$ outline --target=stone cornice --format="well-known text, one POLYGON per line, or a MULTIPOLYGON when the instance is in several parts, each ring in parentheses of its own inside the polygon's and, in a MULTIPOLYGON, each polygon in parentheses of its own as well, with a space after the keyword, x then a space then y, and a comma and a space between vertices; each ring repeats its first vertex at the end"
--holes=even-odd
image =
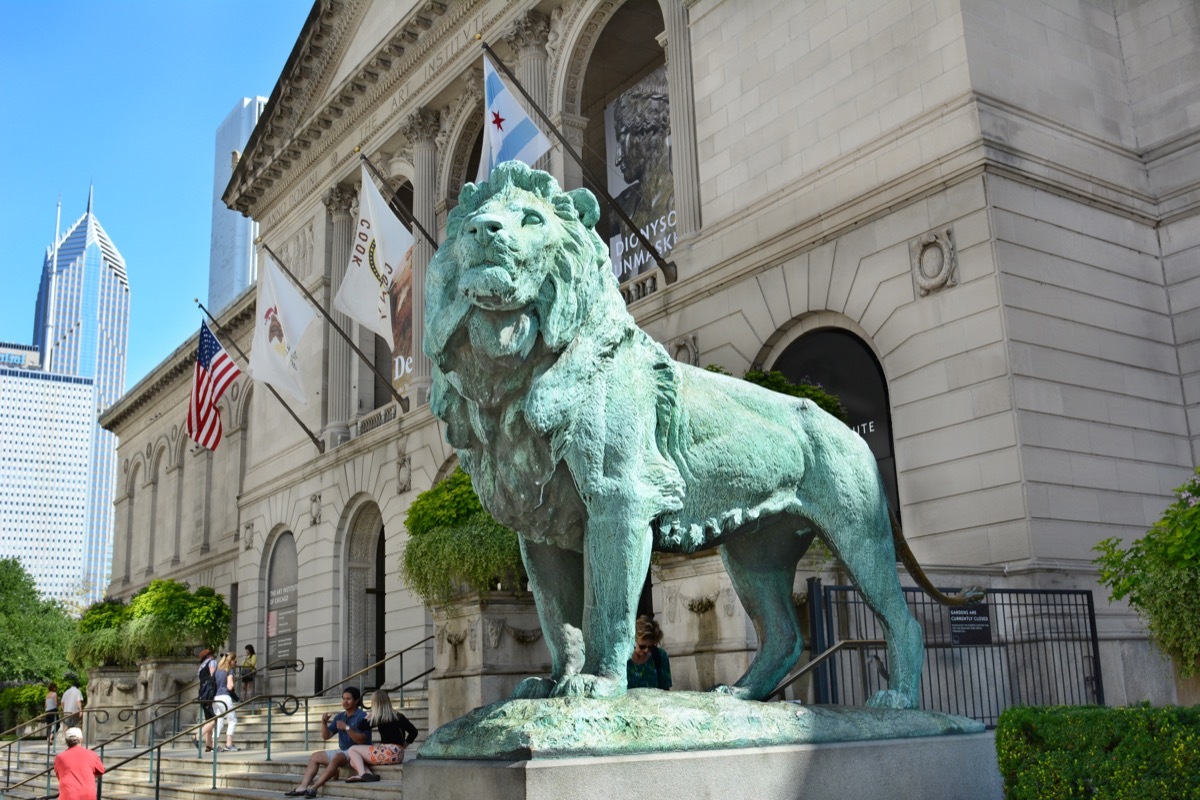
MULTIPOLYGON (((176 387, 182 382, 190 380, 195 362, 199 331, 197 330, 144 378, 120 398, 100 416, 99 421, 102 427, 119 435, 122 427, 135 418, 142 409, 157 401, 160 396, 176 387)), ((242 328, 252 320, 256 303, 256 289, 252 286, 242 293, 219 319, 221 326, 237 338, 242 328)))
MULTIPOLYGON (((266 133, 273 125, 278 138, 286 128, 276 120, 278 112, 269 101, 223 196, 226 204, 272 228, 273 211, 286 197, 282 214, 322 187, 327 176, 353 158, 352 145, 364 144, 380 130, 411 114, 423 99, 418 93, 434 94, 446 77, 462 72, 457 63, 477 47, 474 33, 490 31, 529 0, 462 0, 452 3, 426 0, 380 40, 382 45, 335 89, 324 93, 329 103, 314 111, 285 138, 268 140, 266 133)), ((317 93, 319 87, 303 85, 301 45, 310 37, 310 27, 319 24, 321 13, 311 16, 271 98, 286 96, 288 91, 317 93)), ((331 15, 328 23, 335 28, 348 2, 320 10, 331 15)))

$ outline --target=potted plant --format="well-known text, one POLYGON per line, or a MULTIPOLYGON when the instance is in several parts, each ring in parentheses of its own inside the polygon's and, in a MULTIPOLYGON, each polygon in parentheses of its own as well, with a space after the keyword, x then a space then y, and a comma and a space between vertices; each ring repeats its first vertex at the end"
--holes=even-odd
POLYGON ((431 730, 473 708, 505 698, 524 676, 549 672, 549 661, 531 594, 527 590, 516 533, 500 524, 482 507, 466 473, 460 469, 416 498, 405 517, 409 535, 400 570, 406 583, 430 607, 435 623, 435 670, 429 685, 431 730))
POLYGON ((1153 641, 1159 649, 1174 661, 1180 677, 1186 680, 1200 672, 1200 468, 1186 482, 1175 490, 1175 499, 1145 535, 1125 548, 1117 538, 1107 538, 1093 548, 1100 554, 1094 561, 1100 568, 1100 582, 1109 588, 1111 602, 1128 598, 1129 604, 1146 623, 1153 641))

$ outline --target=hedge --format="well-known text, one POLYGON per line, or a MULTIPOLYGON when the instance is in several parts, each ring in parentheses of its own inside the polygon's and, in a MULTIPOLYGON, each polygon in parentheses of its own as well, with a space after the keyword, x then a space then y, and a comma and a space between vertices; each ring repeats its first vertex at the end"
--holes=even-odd
POLYGON ((1096 798, 1100 800, 1148 800, 1155 798, 1200 799, 1200 706, 1188 708, 1173 707, 1155 708, 1146 705, 1123 708, 1085 707, 1011 707, 1002 713, 995 732, 999 768, 1004 781, 1006 800, 1041 800, 1045 798, 1096 798))

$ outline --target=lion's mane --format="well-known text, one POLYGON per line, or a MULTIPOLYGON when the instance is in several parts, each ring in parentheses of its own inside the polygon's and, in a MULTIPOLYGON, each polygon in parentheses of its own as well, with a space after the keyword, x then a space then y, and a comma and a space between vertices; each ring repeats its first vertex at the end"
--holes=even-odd
MULTIPOLYGON (((667 352, 640 329, 625 308, 604 243, 594 229, 601 214, 595 197, 585 189, 562 191, 552 176, 515 161, 498 165, 486 183, 465 185, 447 223, 447 236, 430 265, 427 282, 424 349, 434 365, 431 411, 447 423, 447 437, 475 482, 486 507, 492 483, 508 479, 500 471, 528 468, 530 464, 495 463, 506 455, 492 453, 479 436, 480 416, 494 412, 499 419, 517 407, 533 433, 549 441, 549 450, 540 468, 554 470, 570 447, 579 447, 576 425, 581 409, 588 406, 619 348, 637 348, 639 362, 655 376, 660 424, 656 474, 644 476, 663 508, 679 508, 683 479, 666 454, 668 432, 674 428, 678 378, 667 352), (472 394, 463 373, 477 366, 482 356, 473 356, 463 345, 464 330, 476 308, 458 285, 465 268, 457 245, 465 223, 492 200, 527 191, 552 209, 562 235, 542 253, 514 253, 544 272, 544 280, 530 310, 539 327, 539 342, 526 360, 540 362, 528 372, 526 383, 499 409, 488 412, 472 394)), ((543 488, 550 479, 549 474, 524 476, 543 488)), ((496 369, 496 382, 513 379, 510 370, 496 369)))

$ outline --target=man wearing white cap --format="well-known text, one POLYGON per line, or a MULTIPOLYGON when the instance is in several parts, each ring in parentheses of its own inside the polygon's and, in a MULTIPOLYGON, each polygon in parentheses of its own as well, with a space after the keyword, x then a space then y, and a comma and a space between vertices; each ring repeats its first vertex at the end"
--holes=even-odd
POLYGON ((106 771, 100 759, 95 753, 82 745, 83 735, 82 730, 76 726, 66 729, 65 737, 68 747, 54 758, 54 769, 58 780, 59 800, 97 800, 96 777, 106 771))

